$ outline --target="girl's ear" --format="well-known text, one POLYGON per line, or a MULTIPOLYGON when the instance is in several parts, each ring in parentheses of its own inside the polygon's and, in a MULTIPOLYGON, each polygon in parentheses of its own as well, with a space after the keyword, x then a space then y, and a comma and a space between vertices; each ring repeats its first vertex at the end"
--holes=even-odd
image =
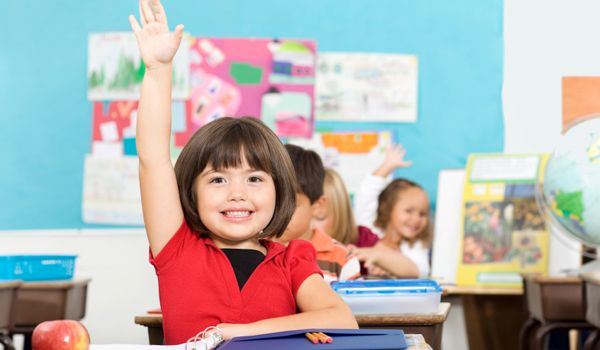
POLYGON ((312 212, 312 217, 315 219, 320 220, 324 220, 327 216, 327 199, 328 198, 323 195, 317 199, 311 206, 312 212))

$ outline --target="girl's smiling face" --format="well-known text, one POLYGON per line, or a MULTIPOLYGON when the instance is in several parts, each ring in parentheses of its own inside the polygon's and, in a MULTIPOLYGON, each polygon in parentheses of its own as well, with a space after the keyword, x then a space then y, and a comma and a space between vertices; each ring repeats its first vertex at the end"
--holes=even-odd
POLYGON ((390 231, 398 235, 403 239, 412 240, 418 237, 426 227, 428 222, 429 207, 427 194, 421 189, 416 187, 412 187, 404 190, 399 193, 395 204, 392 210, 386 231, 390 231))
POLYGON ((256 236, 271 222, 275 208, 276 196, 275 186, 272 176, 262 170, 252 169, 244 158, 240 167, 227 168, 216 170, 209 164, 195 180, 195 191, 197 202, 197 210, 204 225, 208 228, 215 243, 222 248, 232 247, 236 248, 261 249, 256 236))

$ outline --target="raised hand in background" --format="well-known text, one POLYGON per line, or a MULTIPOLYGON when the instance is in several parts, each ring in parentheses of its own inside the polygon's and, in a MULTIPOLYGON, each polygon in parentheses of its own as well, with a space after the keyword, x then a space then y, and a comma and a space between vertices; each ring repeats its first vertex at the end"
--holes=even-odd
POLYGON ((375 171, 373 175, 382 177, 386 177, 390 175, 396 168, 404 168, 408 167, 412 165, 412 161, 408 161, 404 159, 406 151, 401 144, 389 144, 386 149, 386 156, 383 162, 375 171))

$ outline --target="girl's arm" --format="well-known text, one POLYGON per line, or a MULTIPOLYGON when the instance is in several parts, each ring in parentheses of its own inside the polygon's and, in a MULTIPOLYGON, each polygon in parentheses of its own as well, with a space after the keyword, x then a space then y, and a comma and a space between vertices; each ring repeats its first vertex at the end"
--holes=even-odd
POLYGON ((356 321, 350 309, 343 301, 333 290, 330 286, 325 283, 321 276, 314 274, 307 278, 300 286, 297 292, 296 297, 297 306, 301 312, 293 315, 267 319, 247 324, 219 324, 218 327, 222 330, 225 339, 229 339, 233 337, 253 335, 276 332, 310 328, 325 328, 354 329, 358 328, 356 321))
POLYGON ((173 33, 169 32, 166 15, 159 0, 139 0, 141 26, 132 15, 128 18, 135 34, 146 69, 141 88, 136 133, 136 142, 139 161, 140 186, 145 227, 153 255, 157 255, 177 230, 183 219, 183 213, 180 202, 174 171, 170 157, 172 60, 179 46, 182 36, 184 26, 178 25, 173 33))
POLYGON ((383 243, 379 242, 374 247, 364 248, 356 248, 352 251, 359 259, 360 261, 364 261, 366 267, 370 268, 374 266, 382 268, 389 273, 402 278, 418 278, 420 273, 418 266, 414 261, 400 252, 389 248, 383 245, 383 243))
POLYGON ((371 175, 368 175, 362 182, 359 189, 355 194, 354 203, 354 213, 357 224, 368 228, 377 234, 381 234, 381 230, 375 227, 374 222, 376 218, 378 205, 378 196, 387 184, 387 179, 382 178, 371 175))

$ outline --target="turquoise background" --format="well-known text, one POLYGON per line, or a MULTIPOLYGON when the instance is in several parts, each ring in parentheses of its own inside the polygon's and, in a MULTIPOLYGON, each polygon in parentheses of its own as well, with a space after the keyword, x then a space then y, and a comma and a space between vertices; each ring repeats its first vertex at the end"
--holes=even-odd
MULTIPOLYGON (((178 0, 164 2, 172 27, 179 23, 185 24, 187 32, 197 36, 306 38, 317 40, 318 51, 370 52, 416 54, 419 59, 419 99, 418 122, 413 124, 379 123, 320 123, 322 127, 343 130, 391 129, 408 151, 407 158, 414 162, 414 166, 397 173, 421 183, 435 201, 438 171, 442 168, 464 168, 468 153, 499 152, 503 150, 504 133, 501 94, 503 67, 502 0, 374 0, 254 1, 240 0, 194 1, 178 0)), ((81 219, 82 178, 84 155, 90 151, 92 104, 86 99, 87 37, 91 32, 130 31, 127 16, 137 12, 137 0, 47 1, 0 1, 0 230, 99 227, 84 224, 81 219)))

